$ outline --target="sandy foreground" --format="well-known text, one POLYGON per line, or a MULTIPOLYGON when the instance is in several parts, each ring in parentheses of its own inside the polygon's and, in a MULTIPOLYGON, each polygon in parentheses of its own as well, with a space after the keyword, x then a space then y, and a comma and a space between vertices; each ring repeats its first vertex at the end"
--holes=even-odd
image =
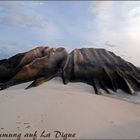
MULTIPOLYGON (((21 133, 21 138, 26 139, 24 134, 29 133, 33 133, 33 135, 36 130, 36 139, 63 139, 64 134, 75 134, 74 138, 77 139, 103 139, 101 138, 108 139, 140 139, 140 104, 135 104, 131 102, 126 101, 101 95, 95 95, 92 87, 88 85, 81 83, 70 83, 67 85, 63 85, 60 80, 61 79, 56 78, 38 87, 27 90, 23 89, 30 83, 27 83, 15 86, 3 91, 0 91, 0 132, 1 136, 0 139, 5 139, 1 137, 3 133, 21 133), (58 133, 53 131, 58 131, 62 134, 59 133, 56 138, 56 133, 58 133), (43 136, 40 136, 44 130, 43 136)), ((140 101, 139 95, 131 97, 127 96, 131 99, 132 98, 137 99, 137 102, 140 101)))

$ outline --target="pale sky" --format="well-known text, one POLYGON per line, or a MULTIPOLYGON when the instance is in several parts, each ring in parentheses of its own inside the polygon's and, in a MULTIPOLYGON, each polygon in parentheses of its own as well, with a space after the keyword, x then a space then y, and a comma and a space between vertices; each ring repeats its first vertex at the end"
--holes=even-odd
POLYGON ((140 66, 140 1, 4 1, 0 1, 0 59, 6 58, 17 53, 26 51, 35 47, 43 45, 47 45, 51 47, 65 47, 69 51, 75 48, 91 47, 96 48, 104 48, 112 51, 119 55, 128 61, 133 62, 136 66, 140 66))

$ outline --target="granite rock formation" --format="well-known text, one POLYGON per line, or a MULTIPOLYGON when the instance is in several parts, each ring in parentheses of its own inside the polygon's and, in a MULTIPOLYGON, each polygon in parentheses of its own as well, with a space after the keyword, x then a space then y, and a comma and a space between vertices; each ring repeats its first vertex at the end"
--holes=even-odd
POLYGON ((107 93, 111 93, 108 89, 115 91, 118 89, 120 89, 130 94, 134 94, 135 92, 140 90, 140 69, 136 67, 132 64, 122 59, 121 57, 117 56, 112 52, 108 51, 104 49, 84 48, 80 49, 76 49, 72 51, 69 55, 69 58, 66 63, 63 69, 63 80, 64 84, 66 84, 70 81, 71 82, 83 82, 92 85, 94 89, 96 94, 101 94, 101 89, 105 90, 107 93))
POLYGON ((53 78, 53 77, 58 76, 62 73, 62 68, 63 68, 68 55, 65 49, 66 48, 57 48, 41 47, 37 47, 37 48, 21 54, 18 54, 6 60, 1 60, 0 63, 0 78, 1 84, 0 86, 1 90, 2 90, 14 85, 30 81, 33 81, 32 84, 27 87, 28 88, 40 85, 42 83, 53 78))
POLYGON ((0 89, 2 90, 14 85, 30 81, 33 81, 32 84, 27 87, 28 88, 34 87, 39 85, 46 81, 51 79, 56 76, 62 77, 64 85, 70 82, 83 82, 93 86, 96 94, 101 94, 103 90, 110 94, 110 90, 117 91, 118 88, 130 94, 134 94, 135 92, 140 90, 140 69, 137 67, 111 52, 104 49, 87 48, 77 49, 73 50, 69 55, 65 48, 56 48, 42 47, 38 47, 34 49, 27 52, 18 54, 8 59, 0 60, 0 89))

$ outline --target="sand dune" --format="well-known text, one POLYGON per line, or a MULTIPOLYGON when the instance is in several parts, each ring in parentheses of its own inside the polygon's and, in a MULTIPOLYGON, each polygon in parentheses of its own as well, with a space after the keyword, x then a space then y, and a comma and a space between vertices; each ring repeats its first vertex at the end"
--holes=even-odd
MULTIPOLYGON (((136 139, 140 138, 140 105, 129 102, 127 101, 135 101, 139 104, 139 95, 131 97, 130 96, 126 97, 125 94, 119 96, 123 97, 126 101, 114 98, 106 97, 108 96, 95 95, 92 87, 88 85, 81 83, 70 83, 67 85, 63 85, 60 79, 56 78, 38 87, 27 90, 23 89, 30 83, 27 83, 15 86, 3 91, 0 91, 0 134, 5 133, 20 133, 24 134, 27 132, 34 133, 36 130, 39 138, 41 132, 45 130, 45 132, 51 133, 51 138, 55 139, 54 131, 59 131, 67 133, 76 133, 75 138, 90 139, 98 138, 102 138, 109 139, 107 138, 121 139, 125 138, 136 139)), ((116 95, 111 96, 115 97, 116 95)))

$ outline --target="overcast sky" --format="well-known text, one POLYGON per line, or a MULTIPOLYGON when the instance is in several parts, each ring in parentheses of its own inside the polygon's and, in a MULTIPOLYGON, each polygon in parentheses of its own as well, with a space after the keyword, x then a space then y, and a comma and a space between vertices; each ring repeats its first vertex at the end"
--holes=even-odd
POLYGON ((140 66, 140 1, 98 1, 100 2, 92 1, 11 1, 0 1, 0 59, 5 58, 20 52, 26 51, 32 48, 43 45, 47 45, 51 47, 65 47, 69 51, 75 48, 92 47, 101 48, 105 48, 114 52, 129 61, 133 63, 137 66, 140 66))

